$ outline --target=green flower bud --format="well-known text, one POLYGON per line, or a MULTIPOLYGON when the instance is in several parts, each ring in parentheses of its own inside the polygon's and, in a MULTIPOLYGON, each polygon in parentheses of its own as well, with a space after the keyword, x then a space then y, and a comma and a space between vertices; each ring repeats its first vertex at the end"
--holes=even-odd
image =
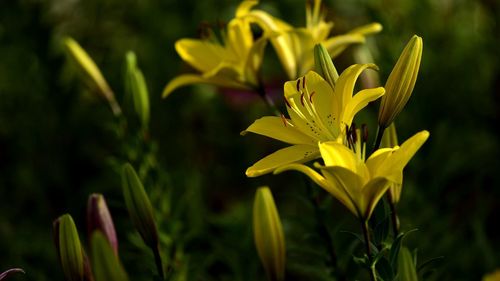
POLYGON ((150 116, 149 97, 147 86, 143 75, 140 69, 138 68, 136 56, 134 52, 129 51, 126 55, 127 68, 126 73, 125 83, 126 89, 126 98, 132 105, 135 113, 138 117, 143 127, 146 127, 148 124, 150 116))
POLYGON ((84 255, 75 224, 72 218, 69 214, 65 214, 57 219, 54 223, 54 231, 56 247, 57 248, 60 261, 65 277, 67 281, 82 281, 84 277, 84 255))
POLYGON ((92 259, 92 263, 96 281, 125 281, 129 280, 127 274, 124 269, 115 253, 113 248, 109 243, 106 237, 99 231, 95 231, 92 235, 91 240, 92 259))
POLYGON ((314 48, 315 71, 327 81, 333 89, 335 87, 335 83, 339 76, 339 75, 326 48, 321 44, 316 44, 314 48))
POLYGON ((418 278, 416 270, 414 261, 413 260, 412 255, 408 249, 409 248, 403 247, 402 247, 398 255, 398 268, 397 270, 400 280, 411 281, 418 281, 418 278))
POLYGON ((254 238, 258 254, 265 269, 269 280, 274 281, 284 280, 285 270, 285 254, 286 256, 285 241, 282 226, 270 189, 267 187, 260 187, 256 192, 253 210, 253 222, 254 238))
POLYGON ((100 194, 91 194, 88 199, 87 212, 87 224, 88 234, 91 238, 92 233, 97 230, 101 231, 107 239, 113 249, 114 253, 118 256, 118 242, 114 225, 113 221, 105 200, 104 196, 100 194))
POLYGON ((379 126, 385 128, 394 121, 396 117, 402 110, 411 96, 417 77, 420 65, 423 47, 422 38, 416 35, 414 35, 404 49, 388 78, 385 87, 386 93, 382 98, 379 110, 378 121, 379 126))
POLYGON ((133 167, 127 162, 123 167, 122 182, 123 194, 128 212, 135 227, 146 244, 150 247, 156 249, 158 246, 158 232, 156 223, 154 218, 152 206, 141 182, 133 167))
POLYGON ((78 42, 71 38, 64 38, 64 44, 68 54, 76 63, 80 69, 85 75, 98 89, 100 94, 107 100, 112 110, 115 115, 121 115, 121 109, 115 98, 114 94, 96 64, 83 48, 78 44, 78 42))

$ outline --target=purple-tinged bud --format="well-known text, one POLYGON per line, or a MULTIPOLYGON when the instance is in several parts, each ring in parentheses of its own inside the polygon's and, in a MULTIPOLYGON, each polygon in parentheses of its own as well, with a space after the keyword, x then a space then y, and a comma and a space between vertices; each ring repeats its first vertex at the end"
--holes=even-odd
POLYGON ((14 273, 25 273, 23 269, 19 268, 12 268, 7 270, 2 273, 0 273, 0 281, 3 280, 9 276, 14 273))
POLYGON ((114 225, 113 221, 105 200, 104 196, 100 194, 91 194, 88 199, 87 212, 87 220, 88 236, 91 237, 91 234, 96 230, 100 230, 104 235, 113 249, 114 253, 118 256, 118 242, 114 225))

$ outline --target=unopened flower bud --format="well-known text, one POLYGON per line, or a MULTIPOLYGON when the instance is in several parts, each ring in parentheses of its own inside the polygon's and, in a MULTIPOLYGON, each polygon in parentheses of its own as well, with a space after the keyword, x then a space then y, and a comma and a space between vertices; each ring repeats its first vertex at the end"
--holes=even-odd
POLYGON ((99 231, 95 231, 91 237, 91 245, 92 263, 96 281, 125 281, 129 280, 127 274, 119 260, 117 255, 115 255, 114 250, 109 243, 106 237, 99 231))
POLYGON ((156 223, 154 218, 152 206, 141 182, 133 167, 127 162, 123 167, 122 181, 123 193, 124 198, 129 214, 134 225, 144 241, 149 247, 157 249, 158 245, 158 232, 156 223))
POLYGON ((326 48, 321 44, 316 44, 314 48, 315 71, 327 81, 333 89, 335 87, 335 83, 339 76, 339 75, 326 48))
POLYGON ((73 220, 69 214, 65 214, 57 219, 54 223, 54 235, 56 246, 64 274, 67 281, 82 281, 84 277, 84 256, 77 230, 73 220))
POLYGON ((1 273, 0 274, 0 281, 2 280, 6 280, 7 277, 14 273, 25 273, 23 269, 19 268, 11 268, 13 269, 9 269, 1 273))
POLYGON ((145 127, 148 125, 150 116, 149 97, 147 86, 143 75, 140 69, 138 68, 136 56, 134 52, 129 51, 126 55, 126 59, 127 65, 125 82, 126 90, 126 98, 132 106, 135 114, 139 119, 143 127, 145 127))
POLYGON ((378 118, 378 123, 380 127, 385 128, 394 121, 396 117, 402 110, 411 96, 417 77, 420 65, 423 47, 422 38, 416 35, 414 35, 404 49, 388 78, 385 87, 386 92, 381 101, 378 118))
POLYGON ((80 69, 87 77, 96 86, 100 93, 108 102, 112 110, 115 115, 121 115, 121 109, 116 100, 113 92, 97 66, 90 56, 87 53, 78 43, 78 42, 71 38, 65 38, 64 42, 67 52, 70 56, 76 63, 80 69))
POLYGON ((285 240, 281 223, 270 189, 267 187, 260 187, 256 192, 253 210, 253 228, 256 247, 260 258, 266 271, 269 281, 275 281, 284 280, 285 270, 285 240))
POLYGON ((88 237, 91 237, 92 233, 97 230, 101 231, 107 239, 113 250, 116 256, 118 253, 118 242, 114 225, 113 221, 105 200, 104 196, 100 194, 91 194, 88 199, 87 212, 87 219, 88 237))

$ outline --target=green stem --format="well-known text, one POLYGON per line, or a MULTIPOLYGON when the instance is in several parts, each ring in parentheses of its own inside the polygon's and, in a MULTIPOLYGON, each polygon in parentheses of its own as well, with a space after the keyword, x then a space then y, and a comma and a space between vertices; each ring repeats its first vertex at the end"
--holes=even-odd
POLYGON ((380 148, 380 145, 382 140, 383 134, 385 130, 385 127, 381 126, 379 126, 377 130, 376 137, 375 141, 373 146, 372 153, 376 151, 376 150, 380 148))
POLYGON ((336 254, 335 247, 327 227, 324 221, 318 202, 314 196, 313 187, 310 181, 306 178, 306 185, 310 201, 314 207, 314 211, 316 220, 318 233, 327 245, 327 251, 330 257, 331 265, 335 273, 338 280, 343 281, 347 279, 338 267, 338 259, 336 254))
POLYGON ((157 266, 158 273, 162 280, 164 280, 164 275, 162 262, 160 254, 158 247, 155 248, 157 249, 152 249, 153 251, 154 256, 155 260, 156 268, 157 266))
POLYGON ((370 273, 370 279, 371 281, 375 281, 377 280, 376 275, 375 266, 372 262, 372 255, 370 245, 371 244, 370 239, 369 231, 368 220, 364 220, 361 224, 362 224, 362 228, 365 242, 365 249, 369 260, 370 266, 369 275, 370 273))
POLYGON ((396 239, 399 234, 399 231, 398 218, 395 204, 393 203, 393 199, 391 193, 389 192, 387 192, 387 197, 389 204, 391 213, 391 217, 393 233, 394 239, 396 239))

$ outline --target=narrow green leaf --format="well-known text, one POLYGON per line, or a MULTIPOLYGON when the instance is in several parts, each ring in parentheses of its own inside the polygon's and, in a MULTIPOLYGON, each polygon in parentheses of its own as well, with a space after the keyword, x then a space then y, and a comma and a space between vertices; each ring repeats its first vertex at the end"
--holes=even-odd
POLYGON ((379 260, 376 264, 376 269, 379 275, 378 277, 382 280, 385 281, 392 281, 394 278, 394 272, 387 258, 383 257, 379 259, 379 260))

